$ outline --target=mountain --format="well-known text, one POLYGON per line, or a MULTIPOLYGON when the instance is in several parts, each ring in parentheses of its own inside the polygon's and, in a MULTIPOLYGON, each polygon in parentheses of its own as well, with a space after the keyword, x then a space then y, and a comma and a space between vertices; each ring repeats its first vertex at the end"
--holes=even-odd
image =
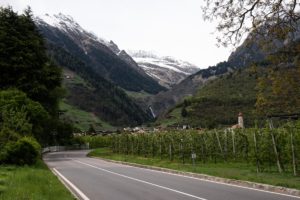
POLYGON ((254 113, 256 98, 256 80, 257 76, 252 73, 250 68, 246 67, 228 74, 221 76, 208 82, 198 89, 194 95, 187 98, 181 103, 178 104, 167 112, 158 122, 165 125, 184 124, 188 124, 195 127, 200 127, 213 128, 233 125, 237 123, 237 113, 243 112, 245 126, 254 125, 254 113), (181 113, 184 108, 188 112, 184 118, 181 113))
POLYGON ((167 91, 163 91, 152 97, 149 97, 145 100, 147 105, 152 107, 155 114, 159 116, 163 115, 168 112, 168 110, 172 108, 177 104, 181 102, 184 98, 188 96, 193 96, 200 89, 205 85, 211 81, 221 76, 226 74, 231 73, 236 70, 244 68, 252 64, 252 63, 261 62, 270 54, 277 50, 283 46, 283 42, 276 41, 272 47, 267 45, 264 47, 260 46, 260 44, 263 39, 261 38, 255 38, 250 33, 250 35, 241 46, 240 46, 233 52, 232 52, 227 61, 221 62, 215 65, 216 66, 211 66, 206 69, 201 69, 196 73, 187 77, 186 79, 175 85, 167 91))
MULTIPOLYGON (((257 38, 254 41, 251 34, 244 43, 229 57, 228 61, 220 63, 213 67, 200 71, 184 80, 170 91, 163 92, 155 96, 156 98, 161 95, 169 101, 163 100, 168 103, 164 105, 166 110, 161 116, 157 123, 165 125, 184 124, 189 124, 193 126, 213 128, 226 126, 227 127, 237 123, 237 113, 242 112, 244 116, 244 121, 246 126, 254 126, 256 119, 259 126, 264 126, 265 120, 258 120, 267 115, 293 114, 300 112, 299 89, 300 80, 299 59, 299 54, 300 42, 299 37, 289 41, 286 39, 281 41, 257 38), (184 97, 180 94, 185 93, 190 92, 190 97, 184 97), (176 102, 175 97, 181 97, 181 99, 176 102), (176 106, 166 107, 174 104, 175 102, 176 106), (257 111, 255 105, 259 105, 257 111), (203 80, 197 82, 192 80, 203 80), (175 100, 170 101, 171 97, 175 100), (184 88, 189 85, 189 88, 184 88), (183 89, 180 92, 179 88, 183 89)), ((157 108, 153 106, 153 109, 157 108)))
POLYGON ((149 52, 139 50, 141 51, 127 51, 130 55, 141 68, 150 76, 154 79, 158 81, 161 85, 167 88, 171 88, 173 85, 177 84, 188 76, 195 73, 201 69, 194 65, 187 62, 170 57, 163 57, 155 55, 149 52))
MULTIPOLYGON (((164 125, 187 124, 196 127, 216 128, 225 127, 229 127, 237 123, 237 119, 238 113, 243 112, 244 121, 245 127, 252 127, 256 125, 261 126, 265 126, 265 120, 267 115, 293 115, 300 112, 300 103, 299 99, 300 89, 300 76, 298 50, 294 51, 290 51, 289 47, 285 47, 278 50, 271 59, 268 58, 252 66, 252 65, 238 69, 230 73, 228 73, 208 82, 198 89, 194 95, 185 99, 167 112, 164 116, 159 119, 157 123, 164 125), (183 109, 185 112, 183 116, 183 109)), ((293 48, 297 50, 300 46, 300 42, 297 42, 293 48)))
MULTIPOLYGON (((139 68, 136 63, 130 63, 124 59, 124 52, 120 51, 118 55, 111 50, 112 46, 116 46, 112 41, 108 42, 95 36, 81 28, 71 17, 60 14, 52 16, 46 15, 43 18, 39 17, 35 18, 35 22, 40 32, 46 40, 48 56, 58 65, 63 69, 64 75, 64 86, 66 89, 66 96, 61 105, 63 105, 63 112, 67 112, 71 111, 82 114, 91 118, 97 118, 97 120, 84 119, 86 122, 91 120, 91 124, 95 122, 98 127, 105 127, 107 123, 114 126, 132 126, 141 124, 151 119, 151 115, 142 109, 125 93, 124 89, 130 91, 145 91, 149 93, 154 93, 165 89, 139 68)), ((75 121, 75 123, 82 123, 77 119, 70 119, 75 121)), ((65 113, 63 117, 68 117, 70 113, 65 113)), ((87 127, 86 123, 84 126, 76 126, 79 127, 87 127)))
POLYGON ((105 79, 97 73, 96 73, 94 69, 87 66, 82 60, 66 51, 65 49, 54 45, 48 42, 48 54, 56 64, 62 67, 64 72, 64 86, 67 90, 67 94, 65 98, 64 103, 75 107, 93 114, 100 118, 103 121, 115 126, 124 126, 140 124, 150 120, 151 116, 143 111, 132 99, 127 96, 125 92, 113 83, 105 79))
POLYGON ((117 46, 112 42, 107 42, 106 40, 99 38, 92 33, 85 30, 71 17, 60 13, 60 14, 51 16, 47 14, 45 15, 36 17, 35 21, 42 34, 47 40, 50 43, 63 48, 68 52, 78 58, 85 63, 87 67, 92 68, 98 74, 122 88, 126 90, 138 92, 143 91, 151 94, 155 94, 166 89, 160 85, 153 79, 137 67, 137 64, 132 60, 128 62, 128 56, 125 51, 120 51, 117 46))

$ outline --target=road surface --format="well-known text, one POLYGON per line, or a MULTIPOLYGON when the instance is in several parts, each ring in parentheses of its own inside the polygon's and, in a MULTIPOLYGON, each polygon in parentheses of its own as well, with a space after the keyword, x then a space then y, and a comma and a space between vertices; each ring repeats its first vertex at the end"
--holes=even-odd
POLYGON ((48 153, 44 156, 44 160, 50 168, 62 176, 65 181, 66 181, 80 193, 85 200, 184 200, 193 200, 197 199, 204 200, 283 200, 300 199, 300 197, 296 197, 240 187, 182 176, 146 169, 134 167, 108 162, 98 159, 85 157, 88 151, 69 151, 65 152, 48 153))

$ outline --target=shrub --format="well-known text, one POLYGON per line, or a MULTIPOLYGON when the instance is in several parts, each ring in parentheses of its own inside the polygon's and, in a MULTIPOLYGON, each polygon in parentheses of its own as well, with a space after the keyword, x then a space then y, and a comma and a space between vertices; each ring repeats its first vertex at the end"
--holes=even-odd
POLYGON ((35 164, 38 159, 40 155, 41 148, 39 144, 34 138, 28 137, 24 137, 15 142, 8 142, 5 146, 2 155, 3 162, 7 164, 9 164, 26 165, 24 164, 30 165, 35 164))
POLYGON ((0 152, 2 148, 3 149, 7 142, 8 143, 9 141, 13 142, 11 141, 16 141, 21 138, 20 134, 19 134, 12 130, 6 127, 5 127, 0 130, 0 152))

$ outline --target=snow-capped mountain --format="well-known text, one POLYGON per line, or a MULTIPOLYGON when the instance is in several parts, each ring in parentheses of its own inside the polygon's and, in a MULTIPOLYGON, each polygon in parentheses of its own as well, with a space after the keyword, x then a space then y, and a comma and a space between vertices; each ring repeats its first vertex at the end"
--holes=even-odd
MULTIPOLYGON (((35 22, 42 31, 47 40, 57 44, 63 48, 67 48, 69 52, 83 58, 87 62, 92 66, 97 67, 97 70, 105 77, 121 86, 129 84, 125 83, 118 83, 125 78, 116 76, 116 73, 120 73, 120 70, 114 70, 114 65, 108 66, 102 66, 107 64, 107 62, 99 59, 101 52, 95 52, 100 50, 105 55, 106 59, 109 57, 117 57, 124 63, 140 76, 147 80, 150 84, 145 85, 145 87, 149 87, 158 88, 154 90, 157 91, 163 89, 158 87, 152 82, 154 81, 158 82, 162 87, 170 88, 184 79, 188 76, 198 71, 198 67, 190 63, 175 59, 171 57, 164 57, 155 55, 145 51, 127 51, 122 50, 112 41, 106 40, 95 35, 94 33, 87 31, 83 28, 70 16, 61 13, 54 15, 47 14, 35 17, 35 22), (115 71, 115 74, 110 74, 115 71), (83 57, 82 52, 85 54, 83 57), (115 78, 118 80, 113 80, 115 78)), ((149 91, 153 89, 140 88, 145 91, 149 91)), ((135 78, 131 78, 127 80, 138 80, 135 78)), ((121 67, 119 63, 115 68, 121 67)), ((122 67, 124 71, 127 67, 122 67)), ((126 89, 133 90, 130 88, 124 88, 126 89)), ((137 86, 141 84, 134 84, 137 86)))
POLYGON ((195 73, 200 70, 198 67, 190 63, 167 56, 161 57, 163 56, 158 56, 150 52, 139 50, 141 51, 128 51, 131 56, 140 67, 150 76, 155 79, 163 86, 169 88, 178 83, 184 79, 188 76, 195 73))
POLYGON ((71 33, 71 35, 69 36, 77 37, 81 35, 82 36, 84 35, 87 39, 91 39, 90 40, 95 42, 99 42, 107 46, 111 45, 108 41, 102 38, 97 37, 94 33, 87 31, 80 26, 70 15, 66 15, 61 13, 58 14, 50 15, 49 14, 41 15, 35 17, 35 22, 40 25, 49 25, 53 27, 55 27, 66 33, 71 33))
POLYGON ((35 17, 35 22, 42 34, 46 39, 49 46, 56 49, 60 48, 83 61, 87 66, 106 79, 114 83, 124 89, 130 91, 134 91, 136 92, 143 91, 154 94, 166 89, 158 83, 155 79, 145 73, 125 51, 120 50, 116 44, 112 41, 108 42, 107 40, 98 37, 94 34, 82 28, 71 16, 61 14, 51 15, 47 14, 41 16, 35 17))

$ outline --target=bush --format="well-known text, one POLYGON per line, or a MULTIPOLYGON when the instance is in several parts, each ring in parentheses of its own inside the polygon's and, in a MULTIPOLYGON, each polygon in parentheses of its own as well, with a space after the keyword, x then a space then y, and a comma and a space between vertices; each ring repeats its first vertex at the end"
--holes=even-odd
POLYGON ((48 123, 50 117, 46 110, 42 106, 41 104, 30 99, 27 96, 24 92, 14 89, 9 89, 7 90, 0 90, 0 129, 7 128, 12 130, 16 132, 22 136, 27 136, 32 134, 40 143, 44 142, 44 138, 48 139, 47 138, 48 133, 51 128, 46 126, 48 123))
POLYGON ((0 152, 2 148, 3 149, 6 144, 6 143, 14 141, 16 142, 21 137, 20 134, 19 134, 12 130, 6 127, 5 127, 0 130, 0 152))
POLYGON ((8 142, 5 146, 1 157, 2 157, 4 163, 9 164, 26 165, 24 164, 30 165, 35 164, 37 161, 40 155, 41 148, 39 144, 34 138, 28 137, 24 137, 15 142, 8 142))

